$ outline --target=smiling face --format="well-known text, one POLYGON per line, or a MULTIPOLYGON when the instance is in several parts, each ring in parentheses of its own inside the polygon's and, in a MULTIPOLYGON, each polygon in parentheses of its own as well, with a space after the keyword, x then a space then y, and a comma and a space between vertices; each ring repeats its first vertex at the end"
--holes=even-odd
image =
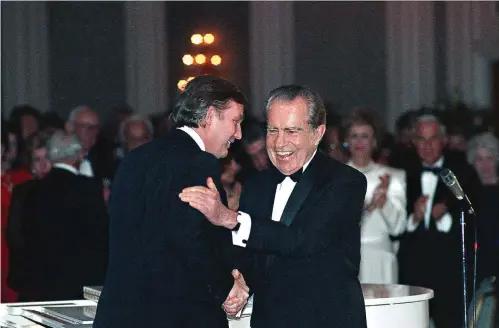
POLYGON ((209 152, 219 159, 227 156, 230 146, 236 139, 238 140, 242 138, 241 124, 243 117, 243 105, 231 100, 227 103, 226 109, 218 113, 214 107, 210 107, 207 114, 205 131, 206 133, 205 143, 206 151, 209 152))
POLYGON ((307 103, 303 98, 299 97, 291 101, 281 100, 277 99, 272 102, 268 110, 267 139, 267 150, 271 161, 277 169, 287 176, 301 169, 307 161, 311 158, 317 147, 325 131, 325 125, 321 125, 314 130, 307 121, 308 115, 307 103))
POLYGON ((373 146, 375 141, 374 136, 374 129, 370 125, 364 124, 355 124, 350 127, 346 138, 352 158, 371 158, 373 150, 373 146))
POLYGON ((440 128, 440 124, 435 121, 426 121, 416 124, 416 135, 414 143, 419 157, 425 164, 431 165, 437 162, 441 156, 444 147, 446 143, 446 139, 441 133, 440 128))
POLYGON ((479 148, 476 152, 474 160, 474 166, 479 176, 483 179, 481 180, 488 179, 494 179, 497 175, 497 160, 492 152, 487 149, 483 148, 479 148))
POLYGON ((32 169, 33 175, 37 178, 42 178, 47 175, 50 170, 52 166, 52 165, 48 158, 47 153, 47 149, 44 147, 36 149, 32 151, 32 169))

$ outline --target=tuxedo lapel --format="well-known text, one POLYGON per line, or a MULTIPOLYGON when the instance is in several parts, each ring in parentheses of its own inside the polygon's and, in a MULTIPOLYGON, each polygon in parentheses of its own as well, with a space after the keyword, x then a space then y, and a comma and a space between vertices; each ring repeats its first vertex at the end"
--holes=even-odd
POLYGON ((314 182, 314 169, 315 165, 313 165, 316 160, 315 157, 303 174, 300 180, 296 185, 291 194, 286 204, 281 217, 280 222, 284 223, 287 227, 291 224, 294 218, 307 198, 308 195, 313 186, 314 182))
MULTIPOLYGON (((290 225, 298 212, 307 198, 313 186, 317 171, 318 171, 317 167, 320 161, 321 152, 317 152, 314 158, 310 163, 308 167, 303 174, 300 180, 296 185, 283 211, 280 222, 288 226, 290 225)), ((275 197, 276 188, 275 179, 268 179, 270 185, 264 190, 267 192, 266 199, 271 199, 270 203, 263 205, 267 207, 268 213, 272 213, 273 205, 273 201, 275 197)), ((268 278, 271 273, 271 267, 276 255, 272 254, 264 255, 264 276, 268 278)))

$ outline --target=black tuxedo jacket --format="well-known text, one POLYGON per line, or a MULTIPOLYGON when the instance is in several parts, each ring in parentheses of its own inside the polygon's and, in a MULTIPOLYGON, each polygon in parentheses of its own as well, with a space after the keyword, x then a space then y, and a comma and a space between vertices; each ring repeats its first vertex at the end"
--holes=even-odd
POLYGON ((357 277, 360 263, 360 220, 366 189, 366 179, 361 173, 322 154, 318 151, 294 189, 287 203, 280 222, 271 221, 274 197, 278 181, 273 178, 276 169, 265 170, 250 178, 245 185, 241 199, 241 210, 251 215, 252 221, 251 232, 246 249, 251 261, 249 267, 241 269, 254 293, 254 303, 251 324, 252 328, 271 327, 337 327, 366 328, 365 309, 361 287, 357 277))
POLYGON ((35 288, 40 300, 53 300, 76 299, 83 297, 83 286, 91 284, 98 284, 103 282, 106 268, 107 252, 108 222, 107 211, 101 186, 95 180, 75 174, 60 168, 53 168, 44 179, 39 181, 36 194, 34 216, 31 223, 34 233, 30 242, 33 255, 35 288))
MULTIPOLYGON (((430 223, 427 230, 422 220, 414 232, 407 232, 400 237, 400 246, 398 254, 399 268, 399 281, 403 284, 421 286, 433 289, 435 293, 434 299, 430 303, 430 315, 444 327, 456 327, 461 326, 462 309, 461 254, 460 214, 462 206, 439 177, 432 205, 441 202, 445 203, 452 218, 452 226, 448 233, 437 230, 434 218, 430 218, 430 223)), ((446 155, 442 167, 450 169, 455 174, 464 190, 473 202, 479 185, 478 177, 471 167, 461 160, 455 158, 450 155, 446 155)), ((420 163, 414 170, 407 172, 407 213, 411 214, 414 210, 414 203, 422 194, 421 180, 422 168, 420 163)), ((472 254, 474 217, 466 216, 466 232, 468 263, 468 269, 472 269, 472 254)), ((473 272, 468 271, 470 279, 473 272)))
POLYGON ((167 136, 137 148, 127 154, 121 163, 115 176, 110 197, 110 254, 107 276, 99 302, 94 327, 98 328, 107 327, 228 327, 228 322, 221 307, 233 284, 231 259, 227 255, 232 247, 231 230, 211 225, 201 213, 180 200, 178 196, 184 187, 206 185, 207 177, 212 177, 222 194, 219 163, 212 154, 202 151, 190 136, 183 131, 175 129, 167 136))
POLYGON ((99 134, 96 144, 92 147, 87 155, 86 159, 90 162, 94 174, 94 178, 102 182, 105 179, 111 181, 113 180, 116 169, 113 150, 113 145, 106 138, 99 134))

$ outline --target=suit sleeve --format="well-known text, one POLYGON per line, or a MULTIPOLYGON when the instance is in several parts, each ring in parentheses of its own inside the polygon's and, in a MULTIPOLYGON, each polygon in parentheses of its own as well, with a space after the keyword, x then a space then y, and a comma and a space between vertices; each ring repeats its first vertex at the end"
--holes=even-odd
POLYGON ((184 188, 195 186, 206 186, 207 178, 211 177, 215 183, 223 201, 225 203, 225 193, 220 181, 220 171, 218 162, 214 157, 203 154, 194 158, 192 163, 180 176, 171 178, 171 190, 163 189, 160 193, 162 199, 169 199, 163 203, 161 217, 168 217, 166 229, 167 240, 182 249, 188 249, 198 247, 196 246, 210 236, 206 236, 207 230, 216 234, 221 231, 226 233, 230 238, 230 232, 221 227, 212 226, 202 213, 192 207, 187 203, 182 202, 178 196, 184 188))
POLYGON ((339 235, 351 235, 351 231, 355 231, 356 240, 350 241, 360 243, 360 228, 359 221, 362 211, 367 184, 364 175, 354 175, 351 179, 331 184, 319 200, 312 207, 308 207, 306 212, 299 214, 308 216, 308 223, 297 227, 292 225, 288 226, 266 219, 252 218, 252 230, 247 244, 247 248, 274 253, 280 255, 298 257, 306 257, 322 251, 339 235))

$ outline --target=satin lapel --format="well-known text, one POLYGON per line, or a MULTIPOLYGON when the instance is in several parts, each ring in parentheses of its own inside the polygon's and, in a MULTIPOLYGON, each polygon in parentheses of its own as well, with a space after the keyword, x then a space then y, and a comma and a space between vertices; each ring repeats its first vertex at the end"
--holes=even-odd
POLYGON ((321 159, 320 157, 322 154, 318 152, 305 171, 293 190, 283 211, 280 221, 281 222, 288 226, 292 223, 294 218, 307 198, 308 195, 314 184, 315 177, 318 165, 321 159))

